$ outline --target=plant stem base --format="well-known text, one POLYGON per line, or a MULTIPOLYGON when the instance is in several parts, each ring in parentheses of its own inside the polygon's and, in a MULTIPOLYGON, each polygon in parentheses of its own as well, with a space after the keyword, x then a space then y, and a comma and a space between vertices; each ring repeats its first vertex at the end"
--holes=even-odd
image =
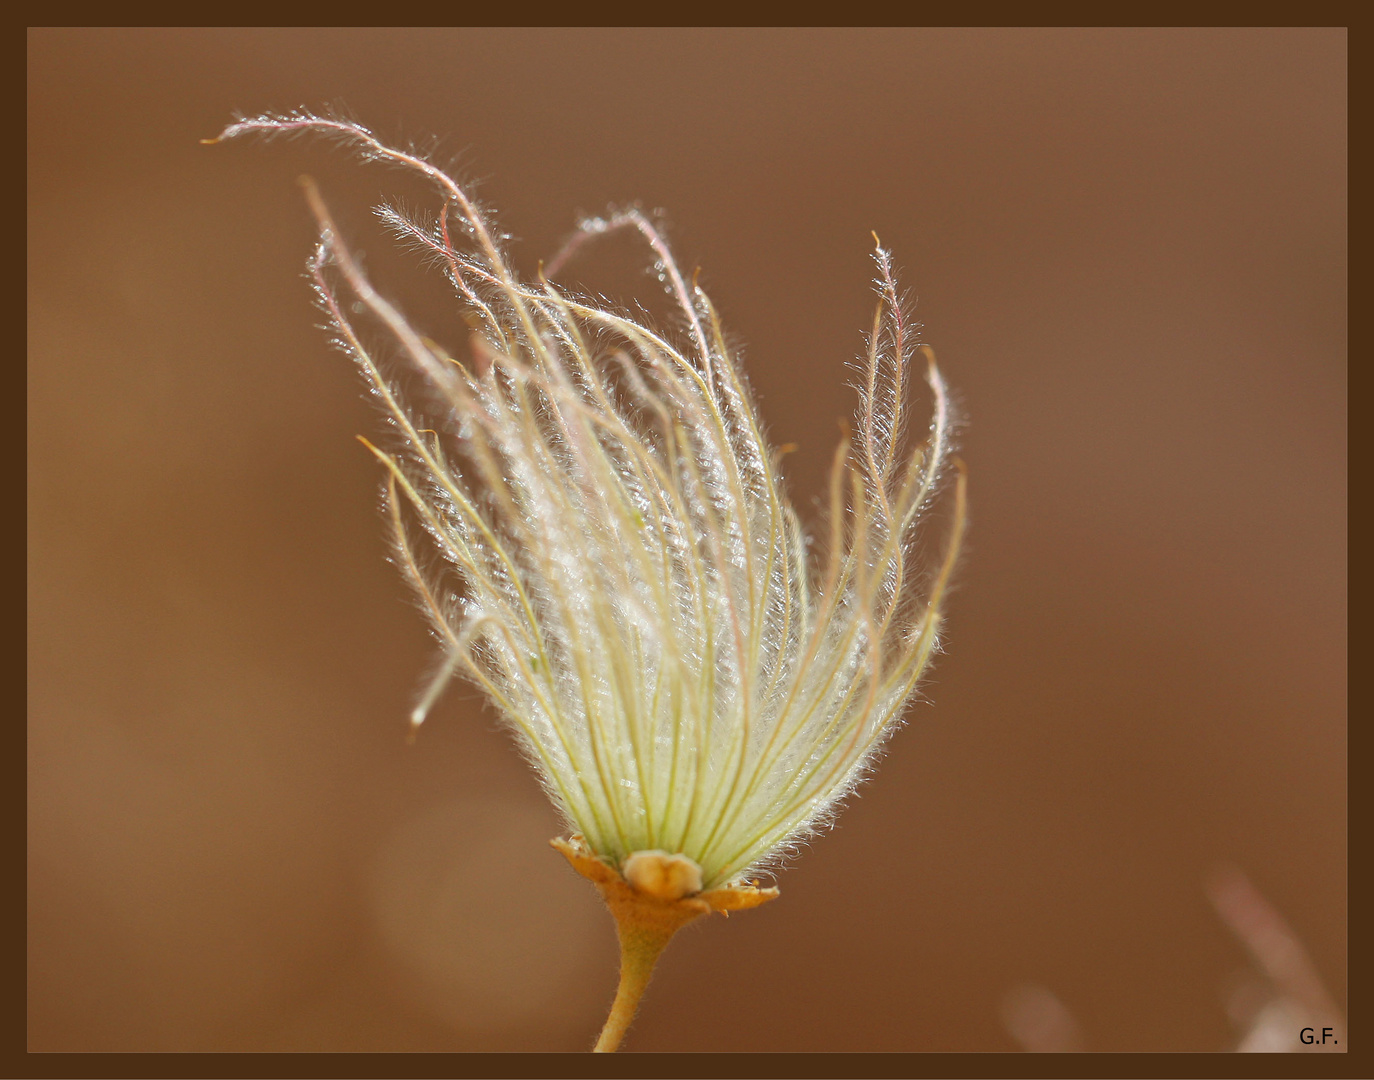
POLYGON ((592 853, 580 836, 575 835, 567 839, 553 839, 550 844, 565 856, 574 869, 595 885, 616 922, 621 954, 619 986, 611 1011, 594 1049, 597 1053, 617 1050, 634 1016, 660 954, 680 927, 714 911, 722 913, 756 907, 779 896, 776 888, 760 889, 751 885, 726 886, 674 899, 653 896, 629 884, 619 871, 592 853))

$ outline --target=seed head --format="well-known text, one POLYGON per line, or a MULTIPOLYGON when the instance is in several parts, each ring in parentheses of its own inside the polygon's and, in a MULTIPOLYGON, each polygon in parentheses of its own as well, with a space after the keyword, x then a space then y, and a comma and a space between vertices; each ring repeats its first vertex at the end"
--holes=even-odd
POLYGON ((953 528, 942 563, 929 567, 915 556, 915 534, 948 466, 952 410, 932 353, 914 341, 886 249, 876 246, 878 304, 861 369, 855 422, 835 453, 818 559, 780 483, 778 464, 706 292, 686 280, 654 223, 635 208, 585 222, 536 281, 519 280, 487 215, 456 182, 421 156, 386 146, 355 122, 301 112, 240 120, 220 136, 309 132, 332 136, 370 159, 402 166, 426 177, 444 199, 437 220, 423 223, 386 206, 378 214, 397 234, 431 254, 450 279, 473 331, 466 359, 456 359, 419 333, 364 277, 312 183, 306 190, 322 231, 308 270, 336 342, 358 365, 398 436, 395 450, 372 449, 387 471, 385 494, 396 556, 443 646, 444 662, 412 714, 418 726, 451 675, 459 671, 485 691, 584 847, 645 894, 672 899, 741 882, 829 819, 897 723, 937 645, 944 600, 964 524, 964 481, 959 470, 953 528), (679 313, 680 326, 664 333, 549 281, 588 239, 615 229, 635 229, 647 243, 679 313), (356 311, 379 323, 401 363, 423 377, 423 404, 411 406, 353 326, 356 311), (927 438, 905 447, 911 360, 920 353, 934 402, 927 438))

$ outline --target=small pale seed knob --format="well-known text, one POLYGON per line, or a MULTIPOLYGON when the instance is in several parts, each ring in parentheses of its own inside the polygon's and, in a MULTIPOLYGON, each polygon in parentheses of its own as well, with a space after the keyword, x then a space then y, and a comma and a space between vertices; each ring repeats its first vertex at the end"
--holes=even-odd
POLYGON ((636 851, 628 856, 622 865, 622 877, 637 891, 658 899, 672 901, 701 891, 703 882, 701 869, 693 860, 682 854, 672 854, 657 850, 636 851))

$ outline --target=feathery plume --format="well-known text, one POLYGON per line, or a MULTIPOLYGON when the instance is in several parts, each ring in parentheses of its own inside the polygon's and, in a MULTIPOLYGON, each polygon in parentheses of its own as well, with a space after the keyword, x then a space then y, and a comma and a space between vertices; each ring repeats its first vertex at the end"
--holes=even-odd
POLYGON ((886 248, 875 246, 877 307, 862 364, 856 420, 834 455, 822 560, 810 557, 805 533, 779 482, 779 453, 770 446, 707 294, 683 276, 659 230, 636 208, 586 221, 534 282, 517 277, 488 215, 458 183, 421 156, 388 146, 356 122, 301 111, 238 120, 218 138, 311 132, 335 138, 369 160, 401 166, 427 178, 443 200, 437 221, 426 224, 389 207, 377 212, 397 235, 431 253, 452 284, 472 330, 468 359, 456 359, 422 335, 367 281, 312 181, 302 181, 321 233, 308 270, 336 344, 356 362, 398 437, 395 450, 366 444, 383 465, 395 561, 411 582, 445 653, 411 717, 417 727, 455 672, 480 686, 512 732, 574 836, 554 844, 603 892, 622 932, 622 989, 598 1050, 615 1048, 657 956, 679 925, 706 912, 754 906, 778 894, 748 880, 830 819, 898 722, 938 644, 944 601, 964 528, 965 483, 958 466, 953 527, 942 562, 930 567, 915 557, 914 535, 949 466, 952 407, 932 352, 914 340, 886 248), (550 281, 586 242, 618 228, 640 233, 677 307, 678 333, 663 333, 550 281), (422 377, 424 407, 412 407, 353 325, 359 311, 381 326, 402 362, 422 377), (906 447, 911 362, 919 355, 935 406, 925 440, 906 447))

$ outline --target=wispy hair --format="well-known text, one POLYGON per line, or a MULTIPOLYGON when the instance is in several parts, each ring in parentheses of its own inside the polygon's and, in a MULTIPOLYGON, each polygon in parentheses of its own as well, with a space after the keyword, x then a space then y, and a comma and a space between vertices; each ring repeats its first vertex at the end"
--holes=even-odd
POLYGON ((658 227, 635 207, 586 221, 533 282, 517 276, 488 214, 459 184, 420 154, 389 147, 353 120, 297 112, 241 119, 220 136, 309 132, 334 137, 370 160, 401 166, 424 176, 444 199, 437 220, 425 221, 392 206, 378 210, 386 226, 425 250, 448 277, 472 331, 462 359, 423 336, 370 284, 312 184, 306 190, 321 231, 308 271, 337 345, 355 361, 395 431, 394 446, 370 447, 386 470, 386 505, 397 563, 409 579, 443 647, 444 660, 414 709, 417 725, 455 671, 479 685, 514 734, 558 809, 594 852, 618 866, 637 850, 681 853, 698 863, 708 890, 772 865, 783 850, 828 820, 894 729, 939 643, 942 611, 965 523, 965 479, 957 471, 953 524, 944 555, 933 564, 917 557, 916 533, 950 466, 951 404, 931 350, 917 343, 886 248, 875 246, 877 308, 860 365, 858 412, 834 454, 823 526, 813 546, 783 490, 778 462, 706 292, 683 275, 658 227), (619 228, 641 235, 671 296, 679 325, 666 333, 552 281, 586 241, 619 228), (354 326, 360 312, 383 328, 391 352, 422 377, 421 406, 411 406, 354 326), (907 445, 913 365, 920 368, 934 404, 923 441, 907 445))

